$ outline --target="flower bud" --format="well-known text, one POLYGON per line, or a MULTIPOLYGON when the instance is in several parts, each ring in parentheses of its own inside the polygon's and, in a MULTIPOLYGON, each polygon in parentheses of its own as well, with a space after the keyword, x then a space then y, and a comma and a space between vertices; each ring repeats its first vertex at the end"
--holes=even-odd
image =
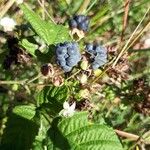
POLYGON ((57 86, 62 86, 64 82, 64 79, 60 76, 56 76, 52 79, 52 83, 56 86, 59 87, 57 86))
POLYGON ((44 76, 50 77, 54 75, 54 70, 52 65, 50 64, 46 64, 41 67, 41 72, 43 75, 44 76))
POLYGON ((80 67, 82 68, 80 69, 87 70, 88 66, 88 61, 87 60, 83 60, 81 63, 80 67))
POLYGON ((90 97, 90 95, 88 89, 82 89, 84 90, 80 90, 79 94, 82 98, 86 99, 90 97))
POLYGON ((98 69, 97 69, 95 70, 94 71, 94 76, 97 77, 102 73, 102 70, 98 69))

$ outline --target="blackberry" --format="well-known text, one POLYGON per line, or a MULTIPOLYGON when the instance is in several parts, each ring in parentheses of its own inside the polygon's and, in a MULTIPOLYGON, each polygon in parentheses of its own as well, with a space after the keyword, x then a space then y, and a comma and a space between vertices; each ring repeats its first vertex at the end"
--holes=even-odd
POLYGON ((75 42, 64 42, 66 43, 61 43, 56 45, 56 56, 57 64, 61 66, 64 71, 67 72, 71 71, 72 67, 73 67, 80 61, 81 57, 79 50, 78 44, 75 42))
POLYGON ((92 68, 93 70, 97 69, 102 66, 107 62, 107 52, 106 48, 100 45, 96 44, 95 45, 93 44, 88 43, 86 46, 86 51, 90 54, 90 58, 92 63, 92 68))
POLYGON ((75 15, 69 22, 69 23, 70 28, 76 28, 80 30, 84 30, 82 31, 87 32, 89 27, 89 17, 88 16, 80 15, 75 15))

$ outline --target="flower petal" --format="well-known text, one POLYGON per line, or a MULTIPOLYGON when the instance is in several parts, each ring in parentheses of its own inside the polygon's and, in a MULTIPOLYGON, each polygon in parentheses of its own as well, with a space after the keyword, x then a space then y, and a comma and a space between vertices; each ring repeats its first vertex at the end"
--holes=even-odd
POLYGON ((69 110, 74 111, 76 106, 76 102, 75 102, 70 106, 69 110))
POLYGON ((68 109, 70 108, 69 103, 65 101, 63 104, 63 108, 67 110, 68 109))

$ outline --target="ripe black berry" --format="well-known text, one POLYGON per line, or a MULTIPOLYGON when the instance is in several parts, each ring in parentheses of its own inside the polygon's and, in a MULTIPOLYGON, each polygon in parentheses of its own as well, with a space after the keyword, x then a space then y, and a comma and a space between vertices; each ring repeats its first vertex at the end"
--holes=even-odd
POLYGON ((69 22, 70 29, 71 28, 78 28, 80 30, 84 30, 82 31, 87 32, 89 27, 89 17, 82 15, 75 15, 69 22))
POLYGON ((61 66, 64 71, 67 72, 71 71, 72 67, 73 67, 80 61, 81 57, 79 50, 78 44, 75 42, 64 42, 66 43, 61 43, 56 45, 56 56, 57 64, 61 66))
POLYGON ((107 62, 107 51, 105 47, 95 44, 96 45, 92 44, 90 44, 90 43, 86 45, 86 51, 89 53, 91 57, 90 57, 92 64, 92 69, 95 69, 93 70, 97 69, 103 65, 107 62))

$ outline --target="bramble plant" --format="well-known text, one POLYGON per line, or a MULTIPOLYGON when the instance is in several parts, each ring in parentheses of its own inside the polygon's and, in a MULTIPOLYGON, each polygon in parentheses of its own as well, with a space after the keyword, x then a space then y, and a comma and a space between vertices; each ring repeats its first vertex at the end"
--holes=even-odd
POLYGON ((144 44, 145 40, 138 38, 147 31, 150 24, 147 15, 150 11, 147 8, 148 0, 136 1, 135 2, 119 0, 115 2, 110 0, 106 1, 100 0, 59 0, 50 2, 43 0, 25 2, 21 0, 14 1, 0 2, 0 5, 6 6, 1 10, 0 21, 1 28, 0 35, 0 59, 1 63, 0 68, 1 75, 0 84, 0 115, 1 119, 0 126, 0 150, 50 150, 54 149, 59 150, 113 150, 142 149, 149 148, 150 140, 149 94, 150 90, 149 86, 148 69, 150 60, 149 55, 144 56, 135 49, 138 45, 139 51, 145 49, 144 44), (6 14, 16 18, 17 22, 8 17, 2 17, 6 14), (142 12, 137 11, 141 7, 142 12), (15 14, 8 13, 14 11, 15 14), (135 66, 139 62, 139 67, 135 66), (139 16, 136 18, 133 14, 139 16), (141 17, 141 20, 137 19, 141 17), (141 69, 143 69, 140 75, 141 69))

